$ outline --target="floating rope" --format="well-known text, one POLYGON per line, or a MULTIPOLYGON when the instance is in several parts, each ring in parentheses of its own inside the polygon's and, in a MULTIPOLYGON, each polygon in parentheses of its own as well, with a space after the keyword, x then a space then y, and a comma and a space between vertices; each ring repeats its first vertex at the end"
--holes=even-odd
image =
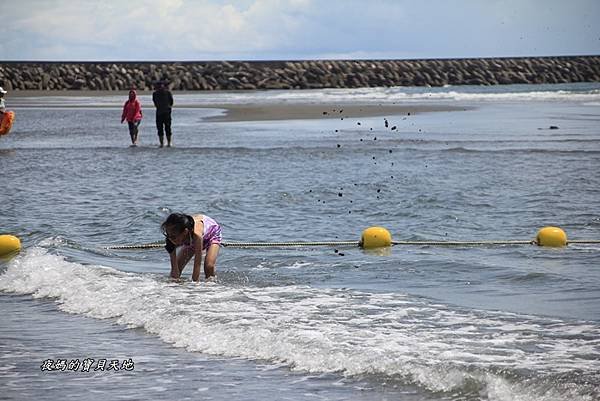
POLYGON ((392 241, 392 245, 421 245, 444 246, 464 246, 487 245, 522 245, 533 244, 536 242, 533 240, 491 240, 487 241, 482 241, 392 241))
POLYGON ((145 249, 160 248, 165 246, 164 242, 159 243, 157 242, 155 243, 138 244, 122 245, 116 245, 103 247, 104 249, 111 250, 124 250, 145 249))
MULTIPOLYGON (((241 248, 256 247, 294 247, 327 246, 359 246, 359 241, 317 241, 315 242, 225 242, 221 243, 221 246, 234 248, 235 247, 241 248)), ((165 246, 165 242, 152 243, 140 244, 107 246, 105 249, 114 250, 146 249, 161 248, 165 246)))
MULTIPOLYGON (((225 242, 221 244, 223 247, 236 248, 284 247, 303 247, 326 246, 360 246, 360 241, 317 241, 313 242, 225 242)), ((418 246, 467 246, 490 245, 528 245, 535 244, 535 240, 490 240, 488 241, 392 241, 391 245, 418 246)), ((164 242, 155 242, 154 243, 123 245, 117 245, 104 247, 104 249, 113 250, 126 250, 164 248, 164 242)), ((569 240, 567 244, 600 244, 600 240, 569 240)))
POLYGON ((248 247, 295 247, 308 246, 306 247, 315 246, 359 246, 359 241, 324 241, 318 242, 319 241, 315 242, 231 242, 221 244, 225 247, 241 247, 239 248, 248 247))

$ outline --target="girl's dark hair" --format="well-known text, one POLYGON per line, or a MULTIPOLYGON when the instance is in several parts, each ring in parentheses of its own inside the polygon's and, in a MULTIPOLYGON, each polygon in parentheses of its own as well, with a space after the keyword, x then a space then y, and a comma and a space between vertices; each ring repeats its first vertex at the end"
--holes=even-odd
POLYGON ((163 234, 167 235, 167 228, 171 234, 180 234, 187 228, 193 231, 194 225, 194 221, 192 217, 188 215, 181 213, 174 213, 169 215, 165 221, 161 225, 161 230, 163 234))

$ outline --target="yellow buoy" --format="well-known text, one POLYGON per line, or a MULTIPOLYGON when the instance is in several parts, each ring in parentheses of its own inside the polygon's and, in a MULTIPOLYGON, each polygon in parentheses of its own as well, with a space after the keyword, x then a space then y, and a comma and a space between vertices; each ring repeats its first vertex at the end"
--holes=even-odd
POLYGON ((360 246, 365 249, 371 249, 385 247, 390 247, 392 244, 392 238, 390 232, 386 229, 382 227, 369 227, 363 231, 360 242, 360 246))
POLYGON ((560 228, 551 226, 547 226, 539 230, 536 237, 536 242, 538 246, 558 247, 567 246, 567 236, 565 232, 560 228))
POLYGON ((21 244, 20 239, 16 237, 11 235, 0 235, 0 257, 7 257, 13 254, 18 252, 21 248, 21 244))

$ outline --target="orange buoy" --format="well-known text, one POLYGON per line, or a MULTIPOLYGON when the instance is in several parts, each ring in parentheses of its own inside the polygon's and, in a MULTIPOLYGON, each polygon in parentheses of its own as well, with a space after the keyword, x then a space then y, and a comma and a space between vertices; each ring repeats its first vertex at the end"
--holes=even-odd
POLYGON ((12 127, 15 117, 15 113, 12 111, 5 111, 2 116, 2 118, 0 122, 0 135, 5 135, 9 133, 12 127))

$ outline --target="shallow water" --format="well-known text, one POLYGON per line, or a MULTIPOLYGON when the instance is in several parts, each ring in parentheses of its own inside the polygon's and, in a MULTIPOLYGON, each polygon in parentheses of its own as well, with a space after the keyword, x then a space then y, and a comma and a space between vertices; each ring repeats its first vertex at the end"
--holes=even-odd
POLYGON ((119 123, 121 100, 117 97, 20 98, 9 104, 18 114, 12 133, 0 140, 0 164, 4 190, 0 196, 1 230, 20 236, 26 249, 12 261, 0 262, 0 309, 6 317, 0 330, 3 386, 9 399, 76 397, 89 388, 93 398, 199 399, 456 400, 592 400, 600 398, 600 277, 597 245, 571 245, 559 250, 526 245, 462 247, 397 246, 387 252, 366 252, 350 247, 221 249, 217 284, 170 283, 167 258, 163 250, 112 251, 103 246, 152 242, 160 238, 158 227, 170 211, 203 212, 222 222, 226 241, 358 240, 363 229, 380 224, 391 231, 395 240, 530 240, 545 224, 563 227, 571 239, 600 239, 600 86, 594 85, 486 88, 411 89, 195 94, 175 94, 176 103, 194 105, 216 103, 325 102, 350 103, 357 100, 373 103, 445 104, 464 106, 466 111, 387 116, 388 129, 383 117, 263 122, 209 123, 202 119, 220 111, 184 107, 174 111, 175 148, 159 149, 152 124, 153 112, 147 97, 141 97, 145 112, 140 147, 129 149, 127 128, 119 123), (86 359, 133 359, 134 371, 41 372, 44 359, 86 359))

